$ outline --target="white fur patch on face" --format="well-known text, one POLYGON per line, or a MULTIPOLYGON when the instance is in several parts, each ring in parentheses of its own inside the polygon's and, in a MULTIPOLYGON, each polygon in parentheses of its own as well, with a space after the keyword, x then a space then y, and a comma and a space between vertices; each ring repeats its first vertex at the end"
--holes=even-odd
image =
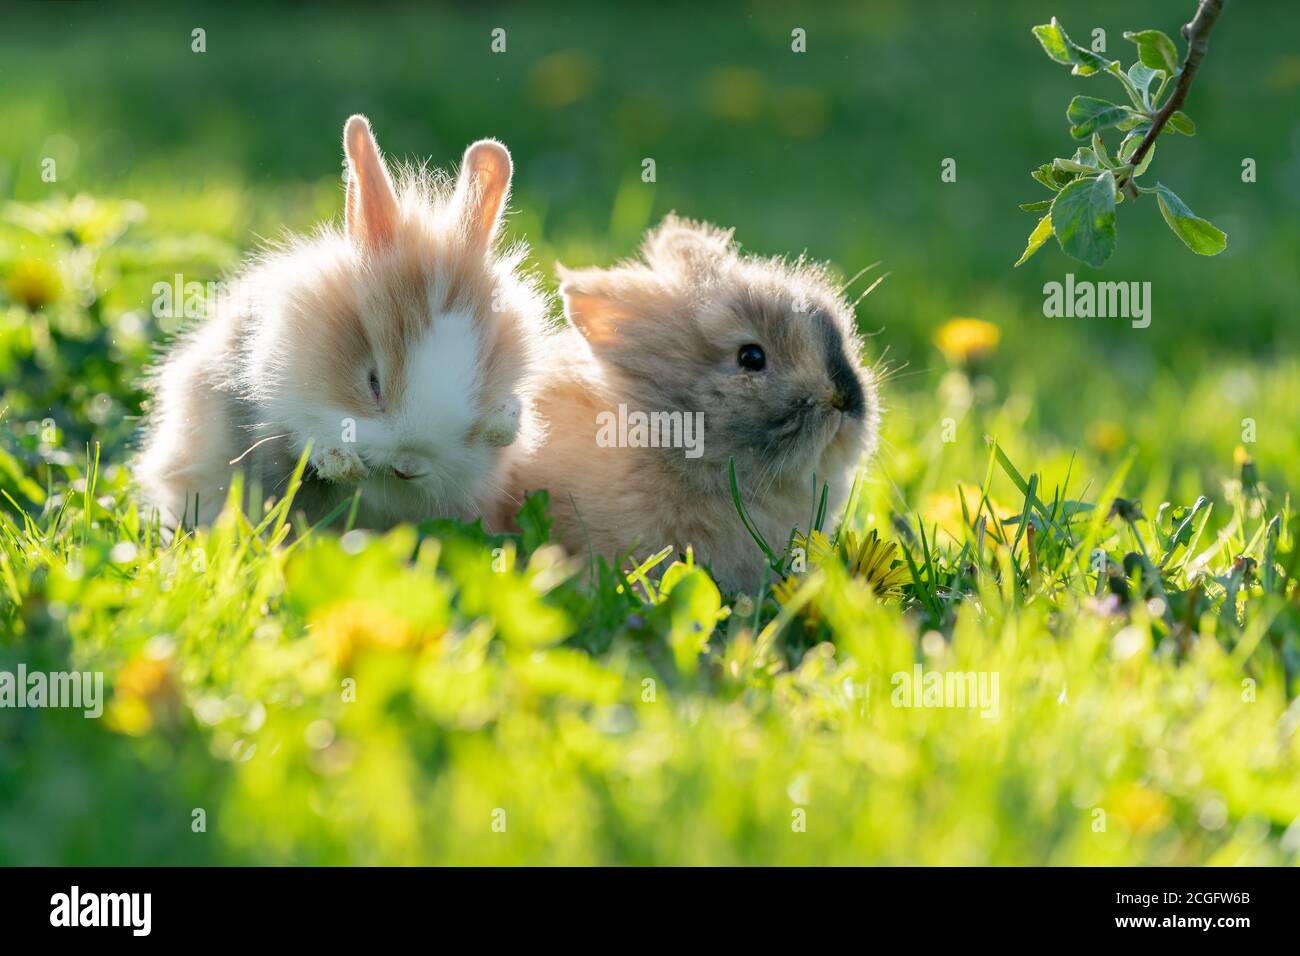
POLYGON ((394 423, 399 444, 416 446, 431 445, 437 450, 463 447, 465 435, 477 418, 475 395, 480 339, 473 316, 466 312, 458 311, 434 315, 430 329, 408 350, 402 407, 397 413, 394 423))
POLYGON ((367 460, 381 469, 368 484, 383 485, 385 497, 428 499, 447 503, 477 498, 493 462, 485 449, 467 444, 467 437, 479 417, 477 400, 480 336, 471 312, 452 311, 433 315, 427 331, 408 345, 403 373, 404 385, 398 405, 373 421, 374 428, 362 436, 367 460))
POLYGON ((480 338, 471 313, 455 311, 434 315, 428 331, 408 346, 404 372, 405 384, 399 406, 374 422, 377 432, 369 444, 367 459, 382 466, 363 483, 363 507, 381 510, 393 518, 411 520, 436 514, 454 514, 471 518, 475 503, 484 493, 493 458, 487 448, 467 445, 467 436, 479 417, 477 396, 480 338))

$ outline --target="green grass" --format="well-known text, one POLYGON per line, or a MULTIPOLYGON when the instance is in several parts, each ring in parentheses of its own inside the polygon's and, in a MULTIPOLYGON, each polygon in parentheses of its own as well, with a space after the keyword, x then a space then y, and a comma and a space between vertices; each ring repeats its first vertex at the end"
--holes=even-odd
POLYGON ((988 516, 961 544, 907 551, 914 566, 902 600, 880 600, 833 557, 816 564, 783 610, 770 599, 723 602, 705 571, 682 561, 658 584, 605 574, 597 588, 530 523, 531 550, 519 539, 489 539, 475 528, 437 524, 376 536, 315 534, 289 543, 284 503, 253 525, 233 510, 214 528, 164 547, 123 498, 123 480, 91 471, 35 517, 1 516, 6 666, 106 671, 113 695, 101 722, 53 711, 8 713, 0 752, 7 768, 0 848, 6 862, 112 861, 130 845, 132 862, 497 863, 1277 863, 1294 861, 1300 782, 1296 710, 1283 688, 1300 646, 1293 541, 1240 491, 1225 533, 1206 536, 1207 512, 1189 521, 1187 541, 1093 511, 1069 512, 1044 494, 1034 549, 991 546, 988 516), (897 707, 894 675, 923 669, 996 674, 998 697, 982 710, 897 707), (1122 567, 1125 549, 1143 550, 1165 569, 1156 581, 1088 573, 1094 544, 1122 567), (204 810, 207 832, 190 832, 195 808, 204 810))
MULTIPOLYGON (((98 8, 20 8, 0 50, 0 276, 0 670, 103 670, 108 704, 100 721, 57 710, 0 710, 0 863, 810 863, 1295 864, 1300 856, 1300 561, 1292 496, 1300 443, 1294 276, 1300 242, 1285 134, 1300 72, 1274 17, 1227 10, 1190 101, 1201 133, 1179 147, 1179 192, 1231 236, 1223 256, 1200 261, 1169 236, 1154 209, 1126 209, 1120 247, 1104 275, 1068 263, 1053 246, 1012 272, 1032 219, 1014 208, 1039 190, 1024 171, 1068 142, 1062 109, 1078 82, 1057 75, 1027 31, 1061 10, 1025 0, 982 15, 894 3, 808 13, 809 58, 789 59, 787 16, 763 5, 736 12, 672 7, 653 22, 596 7, 569 12, 388 9, 360 30, 339 10, 222 8, 132 16, 98 8), (353 109, 369 112, 388 151, 450 161, 475 135, 500 135, 520 170, 511 231, 533 241, 539 265, 602 263, 634 250, 640 231, 670 209, 734 225, 747 248, 827 257, 847 276, 877 259, 892 275, 858 307, 874 360, 888 347, 884 451, 861 478, 845 528, 805 544, 806 571, 782 570, 743 595, 721 594, 687 553, 643 553, 620 571, 550 545, 542 499, 530 500, 522 536, 490 538, 474 527, 435 522, 378 536, 330 527, 308 534, 289 503, 163 544, 129 502, 126 467, 145 363, 170 331, 149 313, 155 281, 216 279, 262 236, 338 214, 338 127, 353 109), (1043 318, 1041 285, 1066 273, 1154 283, 1153 326, 1043 318), (895 676, 970 671, 998 681, 996 717, 979 709, 895 706, 895 676), (1002 331, 988 355, 945 358, 930 339, 957 315, 977 315, 1002 331), (499 20, 509 28, 512 54, 491 61, 478 43, 499 20), (189 29, 209 26, 207 60, 188 53, 189 29), (41 183, 39 159, 60 156, 61 182, 41 183), (1260 182, 1238 182, 1243 155, 1260 159, 1260 182), (645 155, 658 157, 658 184, 635 177, 645 155), (943 156, 958 158, 958 183, 939 182, 943 156), (860 552, 872 529, 896 550, 860 552)), ((1176 29, 1186 5, 1090 4, 1117 47, 1123 29, 1176 29)))

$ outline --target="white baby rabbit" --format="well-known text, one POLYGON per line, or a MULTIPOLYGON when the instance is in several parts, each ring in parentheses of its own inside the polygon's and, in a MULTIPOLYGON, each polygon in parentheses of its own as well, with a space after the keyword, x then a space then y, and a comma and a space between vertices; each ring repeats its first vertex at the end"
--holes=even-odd
POLYGON ((233 282, 236 295, 182 337, 151 376, 146 429, 133 472, 142 498, 167 527, 211 522, 225 502, 233 473, 242 469, 250 493, 281 497, 302 450, 311 443, 309 466, 294 505, 316 521, 361 489, 359 524, 376 528, 432 516, 476 517, 495 496, 505 446, 525 447, 533 430, 528 378, 548 305, 537 281, 523 270, 524 246, 498 251, 497 234, 509 193, 513 165, 504 145, 489 139, 467 148, 457 181, 422 168, 404 169, 392 180, 365 117, 356 114, 345 123, 344 146, 348 169, 344 229, 325 226, 256 259, 233 282))
POLYGON ((588 546, 614 559, 635 548, 641 557, 666 545, 693 546, 697 559, 710 565, 718 582, 730 591, 758 586, 766 560, 741 521, 730 494, 728 463, 733 456, 742 500, 759 531, 776 552, 784 549, 794 526, 807 531, 814 508, 813 476, 829 482, 828 515, 838 515, 859 466, 875 451, 880 409, 875 376, 862 366, 853 313, 821 266, 739 255, 729 232, 670 216, 646 237, 642 257, 607 269, 560 270, 565 309, 573 328, 552 335, 536 405, 546 433, 541 445, 512 464, 506 486, 513 500, 532 490, 549 489, 557 535, 572 551, 586 555, 588 546), (610 447, 612 417, 630 421, 635 412, 660 416, 660 429, 626 429, 629 446, 664 438, 662 422, 683 423, 682 439, 695 438, 699 447, 610 447), (694 413, 702 413, 702 437, 685 431, 694 413))

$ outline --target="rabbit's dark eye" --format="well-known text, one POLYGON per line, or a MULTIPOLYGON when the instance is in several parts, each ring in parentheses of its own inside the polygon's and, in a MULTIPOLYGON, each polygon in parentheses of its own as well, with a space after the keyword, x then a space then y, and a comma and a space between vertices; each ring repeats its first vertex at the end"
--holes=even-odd
POLYGON ((370 370, 368 382, 372 395, 377 402, 382 401, 382 396, 380 384, 377 372, 374 370, 370 370))
POLYGON ((755 372, 760 371, 766 366, 766 356, 762 347, 756 344, 746 344, 739 349, 737 359, 739 366, 744 369, 755 372))

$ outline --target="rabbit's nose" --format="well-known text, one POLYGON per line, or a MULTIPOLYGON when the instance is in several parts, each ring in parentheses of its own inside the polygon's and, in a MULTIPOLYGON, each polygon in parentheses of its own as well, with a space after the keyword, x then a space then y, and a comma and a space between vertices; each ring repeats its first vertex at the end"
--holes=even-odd
POLYGON ((409 480, 422 477, 428 473, 429 469, 428 463, 416 456, 408 454, 398 456, 393 462, 391 467, 395 476, 403 480, 409 480))
POLYGON ((836 410, 851 416, 861 415, 864 409, 864 397, 861 387, 855 379, 837 381, 832 386, 832 392, 829 403, 836 410))

